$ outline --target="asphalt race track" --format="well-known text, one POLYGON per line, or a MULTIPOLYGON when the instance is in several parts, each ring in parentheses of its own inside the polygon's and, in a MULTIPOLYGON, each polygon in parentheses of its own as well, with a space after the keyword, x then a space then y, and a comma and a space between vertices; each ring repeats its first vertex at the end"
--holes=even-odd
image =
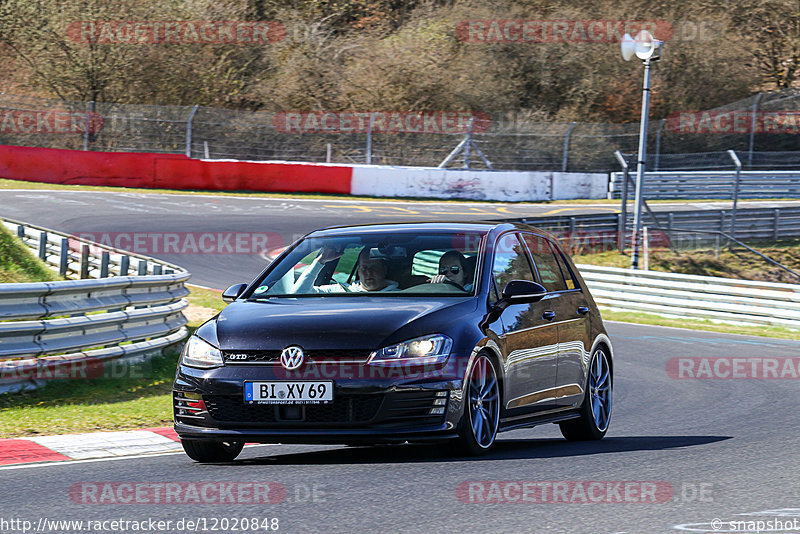
MULTIPOLYGON (((247 447, 238 460, 228 465, 197 465, 182 454, 0 468, 0 515, 38 522, 42 520, 172 520, 172 532, 178 520, 202 521, 197 531, 233 532, 234 518, 276 519, 281 532, 437 532, 450 529, 460 532, 670 533, 681 532, 756 532, 757 522, 783 521, 782 533, 800 530, 798 403, 797 361, 780 358, 800 358, 799 342, 608 322, 616 359, 614 412, 608 438, 597 443, 566 443, 553 425, 502 434, 492 455, 479 458, 443 458, 430 446, 351 447, 276 445, 247 447), (236 504, 197 503, 185 489, 206 483, 272 484, 274 503, 247 504, 250 494, 235 498, 236 504), (136 487, 179 483, 185 502, 121 503, 110 493, 102 503, 92 503, 91 495, 102 496, 102 487, 120 487, 120 483, 136 487), (676 378, 674 358, 742 358, 738 372, 714 372, 715 378, 676 378), (774 357, 795 366, 781 379, 749 379, 750 366, 774 357), (87 487, 99 490, 92 495, 81 491, 87 487), (522 498, 521 488, 534 488, 522 498)), ((0 215, 69 232, 278 232, 285 240, 320 226, 386 220, 513 217, 561 210, 588 211, 590 206, 358 202, 317 200, 251 199, 121 193, 1 191, 0 215)), ((155 254, 183 265, 195 274, 194 283, 220 288, 252 278, 264 265, 260 256, 193 254, 166 256, 155 254)))

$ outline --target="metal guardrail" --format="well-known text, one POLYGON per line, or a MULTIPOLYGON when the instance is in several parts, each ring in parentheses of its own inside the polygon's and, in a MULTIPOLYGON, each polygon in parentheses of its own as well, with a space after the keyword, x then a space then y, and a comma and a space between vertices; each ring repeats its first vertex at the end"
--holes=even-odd
MULTIPOLYGON (((736 183, 736 170, 731 171, 657 172, 648 171, 642 184, 643 194, 648 200, 671 199, 733 199, 736 183)), ((741 171, 737 198, 744 199, 789 198, 800 198, 800 171, 741 171)), ((622 197, 624 172, 611 172, 608 199, 618 199, 622 197)))
POLYGON ((184 284, 191 274, 178 266, 78 239, 52 230, 3 219, 3 224, 22 237, 24 242, 51 265, 73 275, 95 276, 91 279, 30 283, 0 284, 0 393, 35 388, 52 378, 77 378, 90 365, 101 365, 112 360, 129 362, 143 360, 184 339, 187 334, 186 319, 181 312, 189 305, 185 298, 189 292, 184 284), (141 276, 108 276, 113 272, 126 272, 132 258, 138 262, 137 269, 141 276), (75 258, 69 244, 80 246, 81 254, 75 258))
POLYGON ((696 318, 727 322, 736 324, 771 325, 800 329, 800 285, 741 280, 595 266, 580 264, 578 268, 598 305, 621 311, 643 312, 678 318, 696 318))

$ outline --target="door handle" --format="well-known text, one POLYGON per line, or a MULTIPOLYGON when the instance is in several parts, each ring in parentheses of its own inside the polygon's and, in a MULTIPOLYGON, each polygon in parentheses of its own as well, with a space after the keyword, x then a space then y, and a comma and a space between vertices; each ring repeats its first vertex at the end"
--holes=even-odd
POLYGON ((544 311, 542 314, 542 319, 546 320, 551 321, 556 317, 556 313, 553 311, 547 310, 549 311, 544 311))
POLYGON ((585 306, 581 306, 577 308, 577 314, 581 315, 585 315, 589 312, 589 308, 585 306))

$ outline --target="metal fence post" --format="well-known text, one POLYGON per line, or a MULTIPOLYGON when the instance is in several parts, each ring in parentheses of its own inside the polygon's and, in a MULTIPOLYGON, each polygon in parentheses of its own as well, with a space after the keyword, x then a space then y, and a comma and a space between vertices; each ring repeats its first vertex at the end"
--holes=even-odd
POLYGON ((18 225, 17 228, 17 236, 22 240, 26 239, 25 238, 25 226, 23 225, 18 225))
POLYGON ((764 93, 758 93, 756 96, 753 104, 751 122, 751 128, 749 141, 748 158, 748 168, 752 169, 752 161, 754 146, 754 137, 757 126, 757 111, 759 103, 764 93))
POLYGON ((85 129, 84 133, 83 146, 83 151, 87 151, 89 142, 90 123, 90 118, 95 108, 95 101, 90 101, 87 106, 87 111, 85 119, 85 123, 84 127, 85 129))
POLYGON ((38 252, 39 257, 42 261, 46 261, 47 257, 47 232, 42 231, 40 234, 38 252))
POLYGON ((331 143, 327 143, 326 146, 326 163, 331 163, 331 152, 332 148, 331 143))
POLYGON ((779 237, 780 219, 780 208, 775 208, 773 212, 773 240, 777 241, 779 237))
POLYGON ((661 135, 662 129, 668 119, 660 119, 659 124, 656 135, 656 140, 654 160, 654 170, 659 171, 660 153, 661 135))
POLYGON ((99 278, 105 278, 109 276, 110 253, 107 251, 102 251, 101 256, 100 274, 99 278))
POLYGON ((69 255, 69 240, 66 238, 62 238, 61 243, 60 252, 59 273, 61 277, 66 277, 68 269, 69 255))
POLYGON ((119 271, 119 276, 127 276, 128 274, 130 262, 130 258, 128 255, 124 255, 121 257, 119 271))
POLYGON ((629 166, 620 150, 617 150, 614 154, 623 169, 623 188, 621 196, 621 207, 622 227, 620 236, 618 238, 618 248, 620 253, 624 253, 626 242, 627 212, 628 189, 629 173, 629 166))
MULTIPOLYGON (((735 238, 736 238, 735 230, 738 198, 740 185, 740 174, 742 165, 740 160, 734 150, 729 150, 727 151, 733 162, 736 167, 736 171, 732 194, 733 196, 733 202, 730 229, 730 235, 735 238)), ((733 242, 729 240, 729 250, 732 249, 733 242)))
POLYGON ((568 156, 569 146, 571 134, 573 130, 577 124, 577 122, 572 122, 569 127, 565 135, 564 142, 563 156, 562 163, 562 172, 566 172, 568 165, 568 156))
POLYGON ((208 142, 204 140, 203 142, 204 152, 204 157, 206 160, 210 159, 209 149, 208 142))
POLYGON ((471 140, 471 136, 472 126, 474 119, 474 117, 470 119, 467 130, 465 133, 465 138, 463 162, 463 168, 468 169, 470 168, 470 158, 471 140))
POLYGON ((147 275, 148 264, 147 260, 139 260, 138 265, 138 273, 136 273, 140 276, 144 276, 147 275))
POLYGON ((373 127, 377 112, 373 112, 370 116, 368 123, 368 126, 366 140, 366 154, 365 156, 366 160, 366 164, 372 164, 372 139, 373 127))
POLYGON ((191 154, 192 146, 191 148, 192 140, 192 125, 194 117, 197 111, 199 106, 195 105, 192 109, 187 121, 186 132, 186 156, 191 158, 191 154))
POLYGON ((80 279, 85 279, 89 278, 89 259, 90 253, 88 244, 81 244, 80 269, 80 279))

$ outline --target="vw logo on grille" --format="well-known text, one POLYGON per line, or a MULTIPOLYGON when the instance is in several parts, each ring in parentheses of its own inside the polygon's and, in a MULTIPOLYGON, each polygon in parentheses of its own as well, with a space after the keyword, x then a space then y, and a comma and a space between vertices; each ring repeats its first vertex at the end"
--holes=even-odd
POLYGON ((293 370, 298 368, 302 365, 304 358, 304 354, 300 346, 289 346, 282 350, 280 357, 280 362, 283 367, 288 370, 293 370))

